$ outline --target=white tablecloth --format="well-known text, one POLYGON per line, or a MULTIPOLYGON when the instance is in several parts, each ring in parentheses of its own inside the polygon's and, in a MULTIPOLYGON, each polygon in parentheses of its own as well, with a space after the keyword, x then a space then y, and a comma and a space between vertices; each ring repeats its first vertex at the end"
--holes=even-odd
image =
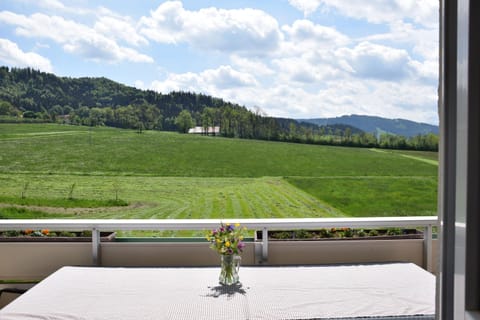
POLYGON ((219 268, 112 268, 64 267, 54 273, 0 311, 0 320, 38 319, 61 320, 83 320, 202 319, 316 319, 370 317, 389 317, 433 315, 435 311, 435 279, 433 275, 413 264, 407 263, 339 266, 267 267, 240 267, 241 286, 226 288, 218 285, 219 268))

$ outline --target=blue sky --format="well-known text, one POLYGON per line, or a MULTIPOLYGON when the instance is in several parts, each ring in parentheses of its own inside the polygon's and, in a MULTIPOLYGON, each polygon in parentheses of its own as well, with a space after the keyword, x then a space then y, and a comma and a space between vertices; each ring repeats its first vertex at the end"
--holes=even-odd
POLYGON ((166 93, 175 90, 199 92, 223 98, 271 116, 299 118, 330 117, 351 114, 364 114, 438 124, 437 101, 438 73, 438 0, 432 0, 217 0, 160 1, 14 0, 2 0, 0 7, 0 64, 12 67, 30 67, 68 77, 103 76, 125 84, 166 93))

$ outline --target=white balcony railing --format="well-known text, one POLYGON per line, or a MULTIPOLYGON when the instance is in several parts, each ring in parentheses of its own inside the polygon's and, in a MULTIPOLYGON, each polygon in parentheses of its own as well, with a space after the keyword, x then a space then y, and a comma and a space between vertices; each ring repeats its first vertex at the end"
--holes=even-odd
POLYGON ((323 228, 373 228, 406 227, 422 228, 424 232, 424 265, 427 270, 432 270, 432 228, 438 224, 438 218, 434 216, 419 216, 417 217, 392 217, 370 218, 314 218, 292 219, 176 219, 155 220, 131 219, 112 219, 106 220, 102 219, 78 220, 74 219, 36 220, 22 219, 0 220, 0 231, 11 230, 40 229, 46 229, 60 231, 75 231, 92 230, 92 260, 94 265, 100 264, 100 231, 153 230, 161 231, 166 230, 208 230, 218 227, 220 223, 239 223, 251 230, 262 230, 261 253, 263 261, 268 260, 268 230, 318 229, 323 228))

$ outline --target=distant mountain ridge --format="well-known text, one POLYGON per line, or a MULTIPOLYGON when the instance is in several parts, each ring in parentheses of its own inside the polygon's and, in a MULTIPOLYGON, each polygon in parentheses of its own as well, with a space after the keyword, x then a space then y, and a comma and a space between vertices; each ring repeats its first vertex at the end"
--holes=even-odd
POLYGON ((321 126, 326 125, 341 124, 353 126, 363 131, 377 135, 384 133, 399 135, 407 137, 432 133, 437 135, 439 132, 439 126, 423 123, 415 122, 410 120, 400 119, 389 119, 375 116, 357 115, 346 115, 341 117, 329 118, 297 119, 298 122, 303 122, 315 124, 321 126))

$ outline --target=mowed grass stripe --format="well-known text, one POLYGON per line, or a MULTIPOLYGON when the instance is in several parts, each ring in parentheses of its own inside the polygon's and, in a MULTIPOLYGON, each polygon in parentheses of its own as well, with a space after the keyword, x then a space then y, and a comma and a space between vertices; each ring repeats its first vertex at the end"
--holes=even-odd
POLYGON ((236 193, 233 192, 229 194, 229 198, 231 199, 231 207, 232 211, 227 213, 232 217, 235 218, 241 215, 242 210, 240 202, 238 197, 236 193))
POLYGON ((280 204, 277 199, 278 195, 276 190, 271 188, 269 184, 262 184, 258 189, 256 193, 251 197, 257 201, 253 202, 256 204, 254 215, 259 218, 282 218, 283 216, 282 211, 279 207, 280 204), (266 190, 274 190, 269 192, 266 190))
MULTIPOLYGON (((252 189, 248 191, 250 192, 237 192, 236 194, 236 198, 238 202, 240 209, 240 210, 235 213, 234 216, 236 218, 253 218, 255 217, 254 210, 258 207, 262 207, 262 203, 252 201, 254 200, 252 189)), ((258 189, 254 190, 258 192, 258 189)))
MULTIPOLYGON (((314 216, 319 215, 320 209, 315 207, 318 200, 291 186, 279 178, 207 178, 125 177, 95 176, 41 175, 27 175, 15 176, 4 174, 0 174, 4 195, 12 197, 19 196, 25 181, 35 181, 29 185, 25 194, 28 199, 46 199, 51 201, 51 206, 55 206, 56 199, 65 200, 73 180, 75 186, 72 194, 74 198, 95 199, 115 199, 115 184, 119 184, 118 194, 121 199, 130 202, 131 206, 123 208, 98 208, 97 212, 91 210, 87 211, 79 209, 74 218, 172 218, 229 218, 252 217, 277 217, 314 216)), ((328 216, 328 212, 323 212, 322 216, 328 216)))
POLYGON ((272 212, 271 208, 276 204, 273 198, 268 199, 268 206, 267 204, 267 200, 265 199, 265 195, 263 191, 264 186, 257 188, 257 191, 248 196, 248 200, 250 205, 249 217, 254 218, 271 218, 272 216, 271 212, 272 212))

